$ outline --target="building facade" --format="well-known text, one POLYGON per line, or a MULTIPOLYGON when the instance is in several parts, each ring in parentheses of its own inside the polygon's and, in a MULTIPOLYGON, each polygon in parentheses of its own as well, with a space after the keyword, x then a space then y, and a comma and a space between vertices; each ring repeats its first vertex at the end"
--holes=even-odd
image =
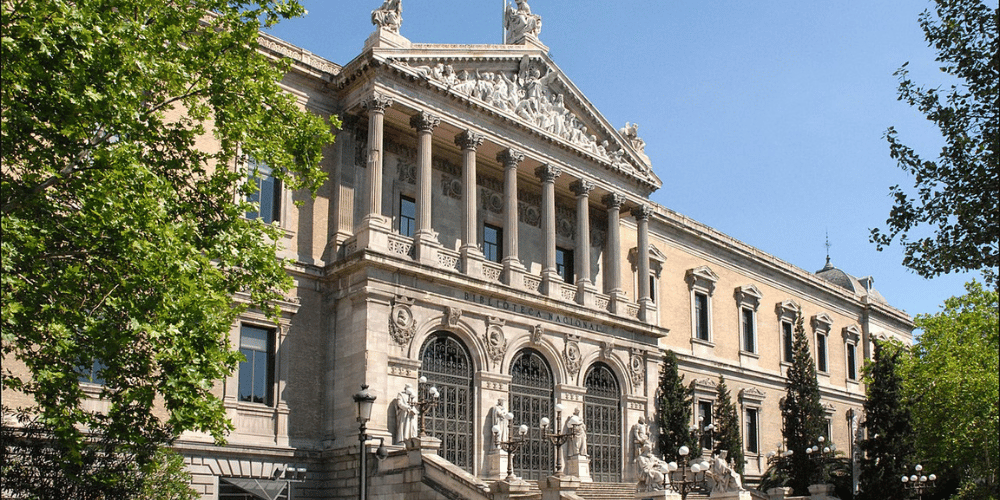
POLYGON ((383 443, 391 456, 370 469, 373 499, 420 490, 425 498, 470 497, 457 487, 487 495, 492 482, 507 476, 506 454, 494 444, 510 431, 494 424, 527 425, 526 443, 511 462, 516 476, 537 480, 551 473, 557 459, 568 473, 593 482, 635 482, 633 429, 640 419, 651 420, 663 352, 673 350, 695 395, 693 425, 710 423, 719 375, 724 376, 740 413, 749 481, 767 468, 766 453, 782 447, 780 411, 795 319, 802 315, 813 349, 831 440, 847 451, 856 433, 864 396, 861 367, 871 354, 871 339, 882 336, 910 342, 911 319, 875 292, 871 278, 857 279, 830 265, 815 273, 804 271, 649 200, 660 183, 635 126, 613 127, 550 59, 538 37, 539 19, 524 9, 509 9, 507 44, 471 46, 410 43, 402 34, 392 6, 373 12, 374 30, 360 55, 342 67, 272 37, 262 36, 262 51, 295 61, 283 84, 311 112, 344 120, 322 162, 330 178, 315 199, 283 189, 259 169, 259 217, 284 229, 283 251, 295 281, 278 325, 251 310, 232 328, 230 341, 247 356, 236 374, 216 386, 236 427, 225 447, 214 447, 208 437, 189 432, 176 442, 203 498, 357 498, 359 433, 355 395, 364 384, 375 396, 366 453, 383 443), (424 479, 419 490, 387 479, 419 440, 412 440, 410 403, 428 399, 431 386, 441 395, 424 419, 427 434, 441 440, 438 454, 453 483, 424 479), (543 437, 542 417, 557 431, 578 410, 587 438, 579 456, 558 455, 543 437))

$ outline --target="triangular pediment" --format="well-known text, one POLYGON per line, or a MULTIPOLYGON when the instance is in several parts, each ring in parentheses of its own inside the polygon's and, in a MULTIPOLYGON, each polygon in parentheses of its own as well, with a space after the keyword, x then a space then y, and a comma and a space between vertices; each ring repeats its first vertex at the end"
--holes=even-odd
POLYGON ((639 182, 652 192, 663 184, 653 171, 644 150, 645 143, 638 136, 638 126, 628 123, 618 129, 612 126, 544 52, 523 46, 503 45, 456 45, 412 44, 407 48, 373 49, 372 57, 410 80, 423 82, 426 86, 468 101, 469 105, 504 118, 509 122, 527 128, 548 140, 602 165, 616 174, 639 182))

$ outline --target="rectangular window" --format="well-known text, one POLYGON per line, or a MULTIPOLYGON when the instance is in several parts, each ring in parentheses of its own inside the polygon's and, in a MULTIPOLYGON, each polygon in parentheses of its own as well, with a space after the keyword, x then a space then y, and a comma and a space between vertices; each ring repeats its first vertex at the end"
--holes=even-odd
POLYGON ((415 202, 413 199, 406 196, 400 195, 399 206, 399 234, 408 237, 413 237, 415 229, 415 202))
POLYGON ((856 344, 847 344, 847 375, 850 380, 857 380, 856 357, 856 344))
POLYGON ((567 284, 573 284, 574 280, 574 256, 572 250, 556 247, 556 268, 557 272, 567 284))
POLYGON ((696 292, 694 296, 695 300, 696 338, 706 341, 709 341, 709 321, 708 300, 708 296, 702 293, 696 292))
POLYGON ((745 307, 741 309, 742 315, 743 345, 744 350, 748 352, 756 352, 755 331, 755 318, 753 309, 745 307))
POLYGON ((783 345, 784 361, 790 364, 793 360, 793 351, 792 347, 793 341, 793 328, 791 323, 783 320, 782 325, 783 338, 782 341, 783 345))
POLYGON ((746 448, 747 452, 756 454, 759 453, 758 424, 758 410, 754 408, 748 408, 746 411, 746 448))
POLYGON ((503 256, 502 240, 503 236, 503 229, 489 224, 484 224, 483 239, 483 249, 486 260, 494 262, 500 262, 503 256))
POLYGON ((827 336, 821 333, 817 335, 817 369, 821 372, 828 372, 827 345, 827 336))
POLYGON ((712 414, 712 402, 703 400, 698 402, 698 414, 700 427, 699 431, 702 432, 702 448, 709 449, 713 449, 713 438, 712 433, 705 431, 705 428, 713 423, 712 414))
POLYGON ((246 213, 246 219, 258 219, 269 224, 280 219, 280 181, 272 175, 272 170, 268 165, 251 159, 248 166, 249 173, 248 182, 253 190, 248 196, 247 201, 255 205, 256 210, 252 209, 246 213))
POLYGON ((649 296, 651 301, 655 304, 657 300, 657 280, 655 275, 651 274, 649 278, 649 296))
POLYGON ((239 363, 239 400, 269 405, 273 405, 274 359, 274 330, 247 325, 241 325, 240 350, 246 360, 239 363))
POLYGON ((90 363, 82 364, 78 366, 79 380, 80 382, 89 383, 100 385, 105 385, 105 380, 103 376, 103 370, 107 368, 105 364, 99 360, 95 359, 90 363))

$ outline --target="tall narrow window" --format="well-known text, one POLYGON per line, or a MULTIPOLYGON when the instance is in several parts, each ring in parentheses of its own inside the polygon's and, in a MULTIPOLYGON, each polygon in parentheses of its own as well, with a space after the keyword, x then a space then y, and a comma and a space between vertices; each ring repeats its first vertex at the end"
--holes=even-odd
POLYGON ((785 362, 790 363, 793 361, 793 327, 791 322, 783 321, 781 324, 783 333, 782 337, 783 350, 784 354, 783 356, 785 362))
POLYGON ((415 201, 411 198, 400 194, 399 207, 399 234, 408 237, 413 237, 415 229, 415 201))
POLYGON ((696 338, 701 340, 710 341, 709 328, 708 295, 701 293, 695 293, 695 302, 696 338))
POLYGON ((742 315, 743 345, 743 351, 754 353, 756 352, 755 329, 755 314, 752 308, 744 307, 741 309, 742 315))
POLYGON ((702 448, 709 449, 713 449, 713 438, 712 433, 706 432, 705 428, 713 423, 712 414, 713 405, 711 401, 702 400, 698 402, 698 418, 700 427, 699 431, 702 432, 702 448))
POLYGON ((239 362, 239 391, 238 400, 243 401, 273 405, 274 360, 273 352, 274 338, 274 330, 247 325, 241 325, 240 351, 247 360, 239 362))
POLYGON ((658 280, 655 272, 651 272, 649 279, 650 300, 654 303, 658 302, 657 301, 657 286, 658 280))
POLYGON ((758 432, 759 428, 758 423, 758 409, 754 408, 748 408, 746 411, 746 448, 747 452, 755 454, 759 453, 759 445, 758 432))
POLYGON ((856 344, 851 343, 846 344, 847 352, 847 373, 848 379, 853 380, 857 380, 856 353, 856 344))
POLYGON ((574 256, 572 250, 556 247, 556 270, 560 277, 568 284, 574 284, 574 256))
POLYGON ((503 250, 502 246, 503 232, 502 228, 488 224, 484 224, 483 237, 483 250, 486 260, 496 262, 500 262, 503 256, 503 250))
POLYGON ((255 205, 256 210, 252 209, 245 214, 247 219, 258 219, 269 224, 280 219, 280 181, 273 176, 272 170, 268 165, 251 159, 248 166, 248 182, 254 191, 248 194, 247 201, 255 205))
POLYGON ((817 370, 821 372, 828 372, 827 345, 827 335, 819 332, 816 337, 817 341, 817 353, 816 351, 817 359, 817 370))

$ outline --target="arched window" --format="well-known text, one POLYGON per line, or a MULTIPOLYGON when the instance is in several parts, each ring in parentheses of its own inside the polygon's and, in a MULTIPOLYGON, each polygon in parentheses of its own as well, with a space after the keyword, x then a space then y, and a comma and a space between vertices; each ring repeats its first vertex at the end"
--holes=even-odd
POLYGON ((442 440, 442 444, 438 454, 450 462, 471 473, 473 469, 475 428, 473 424, 474 399, 473 394, 473 377, 474 369, 470 354, 462 342, 450 332, 440 331, 431 335, 421 348, 421 366, 420 375, 426 377, 427 383, 419 385, 420 399, 426 399, 428 389, 432 386, 436 386, 440 393, 439 403, 427 413, 425 422, 427 434, 442 440))
POLYGON ((552 474, 554 462, 553 447, 542 435, 539 425, 541 418, 546 417, 554 421, 554 380, 551 369, 541 354, 532 349, 524 349, 515 356, 511 365, 510 404, 511 411, 514 415, 514 426, 527 425, 529 429, 524 445, 513 458, 514 473, 526 480, 538 480, 552 474))
POLYGON ((602 363, 596 363, 588 369, 585 379, 586 394, 584 398, 584 421, 587 431, 587 446, 590 459, 591 475, 596 482, 620 482, 622 474, 622 412, 620 406, 621 394, 618 382, 614 374, 608 366, 602 363))

